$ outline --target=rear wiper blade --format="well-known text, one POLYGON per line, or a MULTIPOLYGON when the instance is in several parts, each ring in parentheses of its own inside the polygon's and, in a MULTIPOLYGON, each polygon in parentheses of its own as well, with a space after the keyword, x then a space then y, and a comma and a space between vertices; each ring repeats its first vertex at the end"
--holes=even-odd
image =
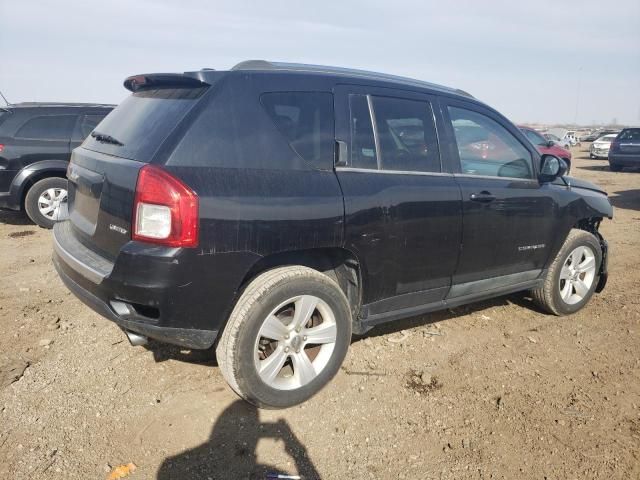
POLYGON ((92 131, 94 132, 91 132, 91 136, 98 141, 102 143, 107 143, 119 146, 123 146, 125 145, 113 137, 107 134, 104 134, 96 131, 92 131))

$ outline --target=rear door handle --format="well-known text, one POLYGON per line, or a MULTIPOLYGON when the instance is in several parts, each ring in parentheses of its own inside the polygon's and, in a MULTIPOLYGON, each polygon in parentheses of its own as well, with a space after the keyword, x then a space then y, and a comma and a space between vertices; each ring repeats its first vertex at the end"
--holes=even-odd
POLYGON ((483 192, 476 193, 472 193, 469 198, 473 201, 485 203, 491 202, 497 198, 489 192, 487 191, 481 191, 483 192))

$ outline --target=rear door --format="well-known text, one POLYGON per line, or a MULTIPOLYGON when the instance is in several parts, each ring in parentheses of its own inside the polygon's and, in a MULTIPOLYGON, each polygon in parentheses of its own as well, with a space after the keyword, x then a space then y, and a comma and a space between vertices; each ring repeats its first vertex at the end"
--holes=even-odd
POLYGON ((462 191, 463 219, 462 252, 454 277, 450 297, 472 294, 537 278, 545 264, 554 234, 554 224, 558 210, 553 190, 547 185, 541 185, 537 179, 538 152, 519 138, 518 130, 492 111, 472 103, 449 99, 443 107, 443 113, 447 119, 447 132, 452 144, 456 146, 453 155, 457 161, 455 177, 462 191))
POLYGON ((76 235, 88 246, 108 257, 115 258, 123 245, 130 240, 132 213, 136 184, 139 170, 146 164, 152 162, 166 140, 200 100, 206 91, 206 85, 195 81, 196 87, 162 85, 137 91, 125 99, 94 131, 96 137, 88 136, 81 146, 73 151, 71 165, 68 172, 69 186, 69 217, 76 235))
POLYGON ((30 117, 17 129, 11 142, 11 147, 14 158, 17 158, 21 168, 41 160, 59 160, 68 161, 70 154, 70 138, 78 116, 74 114, 37 114, 30 117))
POLYGON ((442 124, 436 97, 406 91, 358 86, 340 86, 335 89, 336 137, 346 148, 346 160, 335 169, 344 194, 345 210, 345 245, 357 254, 365 270, 363 302, 371 315, 438 301, 446 296, 457 260, 461 231, 461 203, 460 192, 451 174, 443 172, 437 131, 442 124))

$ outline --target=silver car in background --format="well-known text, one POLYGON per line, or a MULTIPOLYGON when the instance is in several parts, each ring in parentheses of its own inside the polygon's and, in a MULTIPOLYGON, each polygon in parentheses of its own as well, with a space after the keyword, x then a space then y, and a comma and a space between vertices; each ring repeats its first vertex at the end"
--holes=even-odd
POLYGON ((609 134, 603 136, 599 138, 591 144, 590 151, 590 158, 595 159, 604 159, 608 158, 609 151, 611 143, 617 136, 617 134, 609 134))

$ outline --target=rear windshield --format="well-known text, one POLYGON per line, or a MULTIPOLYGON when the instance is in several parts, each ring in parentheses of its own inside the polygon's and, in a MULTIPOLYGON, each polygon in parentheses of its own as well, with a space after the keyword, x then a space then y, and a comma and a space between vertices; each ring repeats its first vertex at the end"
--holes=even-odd
POLYGON ((197 102, 204 92, 206 88, 163 88, 136 92, 128 97, 109 114, 83 143, 84 147, 91 150, 147 163, 151 161, 158 148, 171 132, 197 102), (103 140, 106 136, 110 137, 110 141, 103 140), (97 139, 93 137, 100 134, 97 139))
POLYGON ((622 140, 629 140, 640 141, 640 128, 635 128, 633 129, 628 129, 623 131, 620 135, 619 139, 622 140))

